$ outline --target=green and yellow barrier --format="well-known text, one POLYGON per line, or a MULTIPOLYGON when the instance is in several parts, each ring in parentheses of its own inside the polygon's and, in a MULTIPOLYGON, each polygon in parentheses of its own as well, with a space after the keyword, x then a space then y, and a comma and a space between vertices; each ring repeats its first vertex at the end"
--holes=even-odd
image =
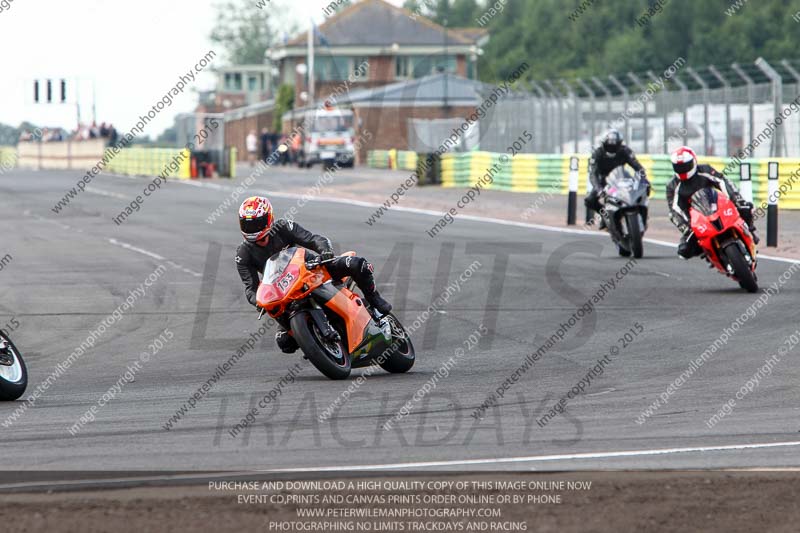
POLYGON ((389 150, 372 150, 368 151, 367 158, 367 164, 369 167, 376 168, 386 169, 390 168, 389 159, 389 150))
POLYGON ((3 170, 13 168, 17 166, 17 151, 15 147, 11 146, 0 146, 0 170, 3 170))
POLYGON ((417 169, 417 153, 410 151, 402 151, 394 150, 372 150, 367 152, 367 166, 374 168, 395 169, 413 171, 417 169))
POLYGON ((117 174, 153 176, 165 174, 166 177, 189 179, 191 175, 191 155, 187 149, 131 147, 120 150, 116 155, 109 149, 106 154, 112 159, 106 169, 117 174))
MULTIPOLYGON (((487 188, 491 189, 533 193, 544 192, 566 194, 568 190, 569 162, 572 155, 520 154, 510 158, 487 188)), ((768 162, 774 161, 780 164, 779 185, 784 192, 780 199, 780 207, 787 209, 800 209, 800 159, 774 158, 770 159, 751 159, 743 162, 751 164, 754 202, 758 205, 768 199, 768 162)), ((443 187, 470 187, 486 174, 493 164, 500 161, 501 154, 492 154, 485 152, 443 154, 442 159, 442 172, 441 181, 443 187)), ((666 185, 673 175, 670 159, 665 155, 644 155, 638 157, 653 184, 654 198, 664 199, 666 185)), ((720 171, 724 170, 736 185, 739 181, 739 163, 727 158, 701 158, 700 163, 710 164, 720 171)), ((589 158, 585 155, 579 155, 579 194, 586 194, 589 158)))

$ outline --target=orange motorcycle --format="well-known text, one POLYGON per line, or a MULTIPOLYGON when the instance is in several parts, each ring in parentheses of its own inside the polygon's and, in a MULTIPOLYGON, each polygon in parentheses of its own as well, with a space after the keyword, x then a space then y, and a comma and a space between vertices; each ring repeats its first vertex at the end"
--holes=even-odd
MULTIPOLYGON (((351 279, 334 280, 323 266, 328 263, 301 247, 289 247, 277 253, 267 261, 257 293, 257 305, 261 310, 259 319, 266 313, 289 330, 305 355, 318 370, 330 379, 346 379, 352 369, 377 364, 390 373, 407 372, 414 364, 415 352, 410 336, 397 318, 391 313, 381 316, 369 308, 364 299, 354 292, 356 283, 351 279)), ((344 256, 354 256, 355 252, 347 252, 344 256)))

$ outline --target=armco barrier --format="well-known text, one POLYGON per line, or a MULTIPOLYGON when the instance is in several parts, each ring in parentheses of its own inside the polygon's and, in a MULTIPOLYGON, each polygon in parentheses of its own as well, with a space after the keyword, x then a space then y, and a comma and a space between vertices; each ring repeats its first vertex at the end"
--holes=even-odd
POLYGON ((157 176, 166 171, 166 177, 186 179, 190 178, 190 155, 188 150, 176 148, 164 148, 134 147, 119 149, 115 155, 115 150, 105 146, 105 140, 98 139, 86 141, 73 141, 46 143, 20 143, 17 148, 17 165, 24 168, 45 169, 71 169, 87 171, 97 166, 101 170, 127 175, 157 176))
POLYGON ((133 147, 123 149, 111 160, 106 169, 117 174, 132 175, 157 176, 166 171, 166 177, 189 179, 191 175, 191 159, 189 150, 174 148, 155 148, 133 147))
POLYGON ((18 159, 17 163, 19 167, 37 169, 64 169, 87 170, 98 164, 104 155, 105 147, 105 140, 99 139, 92 139, 83 141, 43 142, 20 142, 17 146, 18 159))

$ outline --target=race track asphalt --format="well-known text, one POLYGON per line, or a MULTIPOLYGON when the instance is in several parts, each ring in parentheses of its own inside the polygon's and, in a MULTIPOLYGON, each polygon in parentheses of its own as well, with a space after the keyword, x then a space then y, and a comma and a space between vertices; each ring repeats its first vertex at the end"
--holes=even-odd
MULTIPOLYGON (((162 264, 162 274, 128 310, 14 422, 8 418, 23 401, 0 405, 4 470, 236 471, 366 467, 384 464, 395 470, 563 470, 588 469, 800 467, 798 351, 784 353, 769 375, 761 371, 757 385, 751 379, 797 328, 800 276, 788 274, 782 287, 701 366, 641 425, 635 421, 760 295, 749 295, 699 261, 679 262, 671 248, 647 243, 645 254, 601 301, 507 391, 497 406, 474 418, 475 409, 625 264, 606 237, 460 219, 432 239, 426 233, 438 218, 428 213, 394 210, 371 227, 364 223, 375 208, 316 198, 301 208, 297 220, 308 229, 330 236, 338 250, 352 249, 373 261, 380 288, 408 326, 442 290, 477 260, 481 265, 444 307, 414 333, 418 362, 407 375, 390 375, 380 370, 364 381, 329 421, 317 418, 365 370, 355 370, 351 380, 331 382, 298 356, 283 355, 275 348, 271 331, 247 353, 168 431, 164 424, 261 325, 244 299, 233 258, 239 239, 235 206, 211 225, 206 220, 236 185, 226 180, 186 183, 170 180, 121 225, 111 222, 150 180, 101 175, 58 215, 50 209, 82 175, 77 171, 15 171, 0 176, 1 255, 13 257, 0 271, 0 327, 15 317, 20 325, 11 335, 24 354, 30 371, 26 397, 162 264), (295 382, 280 386, 280 397, 260 412, 253 427, 234 438, 227 432, 298 363, 302 366, 295 382), (579 397, 569 400, 565 412, 540 427, 539 419, 615 347, 619 350, 579 397), (133 383, 119 379, 166 327, 175 336, 136 371, 133 383), (110 389, 119 383, 116 395, 73 436, 68 429, 110 389), (426 383, 436 383, 391 430, 381 428, 426 383), (711 429, 707 421, 750 380, 752 389, 711 429), (467 337, 483 326, 488 330, 471 350, 467 337), (439 369, 461 348, 465 352, 446 373, 439 369), (620 339, 637 326, 642 331, 624 348, 620 339)), ((762 259, 757 270, 763 287, 776 282, 793 264, 762 259)), ((276 170, 253 186, 252 191, 278 191, 299 173, 276 170)), ((272 197, 279 214, 291 208, 298 199, 283 195, 272 197)), ((304 179, 312 184, 320 175, 312 169, 304 179)), ((341 172, 359 180, 359 169, 341 172)))

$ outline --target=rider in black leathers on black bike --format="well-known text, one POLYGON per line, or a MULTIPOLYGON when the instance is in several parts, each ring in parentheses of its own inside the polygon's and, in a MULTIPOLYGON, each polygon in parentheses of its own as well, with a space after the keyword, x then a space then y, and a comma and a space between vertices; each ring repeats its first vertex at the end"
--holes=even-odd
MULTIPOLYGON (((637 159, 633 152, 624 142, 620 132, 612 129, 605 136, 601 144, 592 154, 589 164, 589 178, 593 188, 585 197, 584 202, 587 208, 597 212, 602 211, 602 205, 600 201, 600 196, 606 185, 606 178, 617 168, 626 164, 631 166, 637 173, 648 187, 648 196, 650 192, 650 185, 646 175, 646 170, 637 159)), ((604 221, 601 217, 600 229, 605 227, 604 221)))

